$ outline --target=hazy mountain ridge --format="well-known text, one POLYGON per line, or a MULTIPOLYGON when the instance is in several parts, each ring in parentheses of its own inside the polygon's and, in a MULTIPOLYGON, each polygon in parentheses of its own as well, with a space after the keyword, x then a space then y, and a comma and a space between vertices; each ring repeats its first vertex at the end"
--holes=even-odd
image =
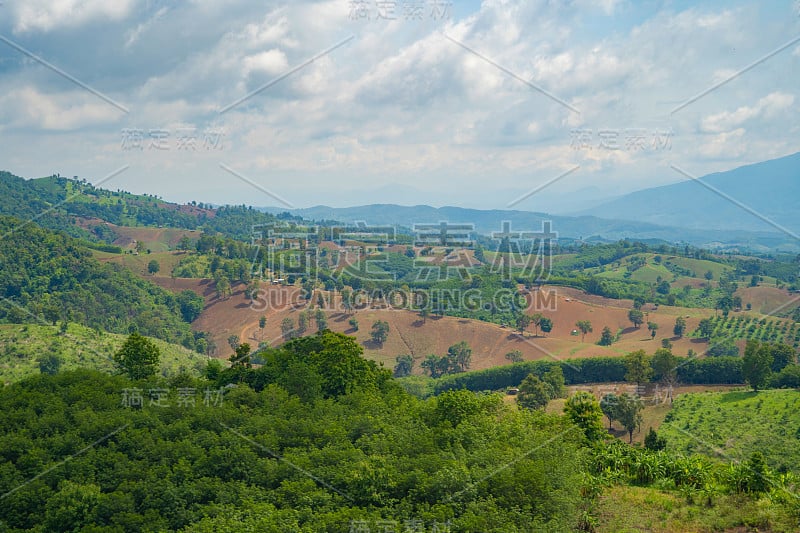
POLYGON ((800 197, 800 152, 785 157, 743 166, 728 171, 713 173, 699 178, 702 183, 697 183, 690 179, 674 184, 637 191, 575 214, 628 219, 694 229, 759 231, 777 232, 782 231, 747 210, 752 211, 795 233, 800 233, 800 211, 797 207, 797 202, 800 197))

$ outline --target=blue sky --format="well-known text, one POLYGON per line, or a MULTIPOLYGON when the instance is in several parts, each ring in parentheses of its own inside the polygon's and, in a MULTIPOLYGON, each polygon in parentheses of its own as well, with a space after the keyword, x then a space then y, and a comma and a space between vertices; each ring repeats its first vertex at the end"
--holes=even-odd
POLYGON ((597 0, 553 0, 462 2, 298 1, 292 3, 191 1, 13 0, 0 5, 0 167, 23 176, 76 175, 108 188, 153 193, 170 200, 303 207, 319 204, 342 206, 370 203, 423 204, 570 212, 607 197, 684 179, 670 165, 701 175, 800 151, 797 89, 800 85, 799 2, 704 2, 597 0))

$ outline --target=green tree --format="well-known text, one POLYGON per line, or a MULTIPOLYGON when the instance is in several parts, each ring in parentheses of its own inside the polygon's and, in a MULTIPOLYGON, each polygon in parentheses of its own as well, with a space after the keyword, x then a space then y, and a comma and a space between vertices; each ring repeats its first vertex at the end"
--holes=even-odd
POLYGON ((742 362, 742 374, 745 381, 756 392, 766 384, 771 372, 771 368, 773 361, 772 354, 769 345, 760 343, 752 340, 747 342, 742 362))
POLYGON ((797 357, 795 350, 791 346, 784 344, 770 344, 770 350, 773 360, 771 367, 772 372, 779 372, 788 365, 796 363, 797 357))
POLYGON ((505 354, 505 358, 513 363, 515 363, 520 362, 524 360, 523 357, 522 352, 519 350, 514 350, 505 354))
POLYGON ((638 329, 644 321, 644 315, 642 311, 635 309, 631 309, 628 313, 628 317, 630 322, 638 329))
POLYGON ((374 322, 370 334, 371 338, 374 343, 381 345, 386 342, 388 338, 389 330, 389 324, 385 321, 377 320, 379 321, 374 322))
POLYGON ((63 362, 60 356, 53 353, 49 353, 42 356, 39 360, 39 367, 40 373, 44 374, 53 375, 58 373, 63 362))
POLYGON ((520 335, 524 335, 525 330, 528 328, 531 323, 531 316, 524 314, 519 314, 516 318, 516 327, 520 335))
POLYGON ((294 337, 295 333, 295 329, 294 322, 291 317, 285 317, 281 322, 281 332, 284 339, 288 340, 294 337))
POLYGON ((560 365, 552 365, 543 374, 541 379, 551 387, 553 399, 564 397, 566 389, 565 388, 565 380, 562 368, 560 365))
POLYGON ((656 335, 656 333, 659 327, 657 323, 652 322, 648 322, 648 330, 650 331, 651 335, 651 339, 653 339, 656 335))
POLYGON ((317 326, 318 331, 322 331, 328 328, 327 318, 325 313, 321 307, 316 309, 315 314, 315 319, 317 326))
POLYGON ((685 318, 680 316, 676 318, 675 324, 673 328, 673 334, 678 337, 682 338, 686 330, 687 325, 685 318))
POLYGON ((652 357, 650 363, 653 370, 654 377, 666 384, 674 384, 677 376, 677 368, 680 360, 668 349, 662 348, 657 350, 652 357))
POLYGON ((471 359, 472 351, 468 344, 464 341, 462 341, 454 345, 453 345, 448 348, 448 356, 451 361, 451 367, 455 371, 459 371, 463 372, 467 370, 471 363, 471 359))
POLYGON ((602 425, 602 419, 603 413, 597 400, 593 394, 585 391, 579 391, 568 399, 564 408, 564 412, 569 419, 584 431, 586 438, 591 442, 600 440, 604 437, 606 433, 602 425))
POLYGON ((262 315, 259 319, 260 339, 263 340, 264 330, 266 325, 267 319, 265 315, 262 315))
POLYGON ((644 443, 645 448, 652 451, 660 451, 665 450, 667 445, 666 438, 659 436, 655 430, 651 426, 648 433, 645 437, 644 443))
POLYGON ((354 331, 358 331, 359 327, 359 325, 358 321, 355 317, 351 317, 348 323, 352 329, 354 331))
POLYGON ((130 334, 119 350, 114 355, 114 361, 120 371, 125 373, 129 378, 134 380, 145 379, 155 375, 158 369, 160 358, 160 351, 153 341, 134 332, 130 334))
POLYGON ((154 275, 160 271, 160 266, 158 261, 154 259, 148 263, 148 272, 152 275, 154 275))
POLYGON ((411 375, 413 369, 414 363, 414 358, 410 355, 401 355, 396 358, 396 364, 394 368, 394 377, 403 377, 411 375))
POLYGON ((234 367, 251 368, 251 358, 250 354, 251 348, 248 343, 242 343, 235 348, 235 352, 231 355, 229 359, 234 367))
POLYGON ((543 409, 552 397, 552 388, 532 372, 521 382, 516 399, 517 403, 520 407, 528 409, 543 409))
POLYGON ((227 339, 227 341, 229 345, 234 352, 236 351, 240 344, 240 339, 238 335, 230 335, 227 339))
POLYGON ((542 317, 539 324, 541 331, 545 334, 546 334, 552 331, 553 325, 553 320, 547 317, 542 317))
POLYGON ((307 309, 302 311, 298 315, 297 327, 296 329, 295 336, 301 336, 307 331, 310 320, 310 310, 307 309))
POLYGON ((632 443, 632 436, 637 427, 639 427, 642 421, 642 412, 644 408, 644 404, 640 397, 632 396, 627 393, 624 393, 618 396, 618 400, 615 412, 616 418, 623 426, 629 434, 629 442, 632 443))
POLYGON ((598 342, 599 345, 604 346, 610 346, 614 341, 614 336, 611 330, 608 326, 605 326, 602 331, 600 340, 598 342))
POLYGON ((612 393, 607 393, 601 398, 600 402, 600 406, 601 410, 608 420, 609 424, 609 430, 613 429, 612 428, 612 423, 616 418, 616 407, 618 402, 618 398, 616 394, 612 393))
POLYGON ((593 331, 591 322, 587 320, 581 320, 576 322, 576 327, 580 330, 582 335, 581 339, 583 343, 586 334, 593 331))
POLYGON ((629 353, 624 356, 626 371, 625 379, 629 382, 635 382, 639 386, 644 382, 648 381, 653 373, 653 369, 650 363, 650 359, 644 350, 638 350, 629 353))
POLYGON ((698 335, 702 338, 710 338, 713 332, 713 324, 710 318, 705 318, 699 321, 697 332, 698 330, 698 335))

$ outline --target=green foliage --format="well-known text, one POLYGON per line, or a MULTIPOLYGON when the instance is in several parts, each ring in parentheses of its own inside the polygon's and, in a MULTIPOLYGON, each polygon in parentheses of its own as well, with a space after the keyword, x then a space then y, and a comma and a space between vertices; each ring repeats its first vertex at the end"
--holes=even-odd
POLYGON ((771 373, 771 367, 773 363, 773 358, 769 344, 762 344, 755 341, 748 341, 743 358, 742 367, 742 374, 745 381, 755 392, 764 386, 767 382, 771 373))
POLYGON ((58 373, 62 365, 63 361, 59 355, 54 353, 50 353, 42 356, 39 360, 39 369, 42 374, 47 374, 52 375, 58 373))
POLYGON ((606 434, 602 425, 602 419, 603 413, 597 400, 592 394, 584 391, 579 391, 568 399, 564 407, 564 413, 570 420, 583 430, 586 439, 590 442, 601 440, 606 434))
POLYGON ((122 346, 114 355, 114 360, 119 370, 127 375, 130 379, 135 380, 146 379, 155 375, 158 369, 160 358, 160 350, 151 340, 134 332, 126 340, 122 346))
POLYGON ((411 375, 413 370, 414 362, 413 356, 409 355, 401 355, 396 358, 396 364, 393 373, 394 377, 405 377, 411 375))
POLYGON ((379 320, 374 322, 371 329, 370 334, 372 341, 380 345, 381 345, 388 339, 389 329, 389 324, 385 321, 379 320))
MULTIPOLYGON (((11 530, 68 531, 195 531, 205 532, 272 531, 349 531, 356 520, 419 518, 429 524, 450 522, 452 531, 573 531, 580 521, 584 464, 581 450, 561 417, 507 408, 497 395, 482 396, 459 390, 427 401, 417 400, 387 382, 385 389, 355 389, 341 397, 307 402, 274 383, 256 392, 244 382, 227 391, 221 404, 205 404, 200 393, 195 406, 179 406, 173 390, 167 407, 126 408, 120 404, 121 391, 136 386, 123 377, 87 372, 69 372, 39 377, 0 390, 0 491, 4 496, 0 511, 0 524, 11 530)), ((291 343, 309 354, 318 350, 297 340, 291 343)), ((202 391, 209 383, 189 381, 184 384, 202 391)))
POLYGON ((644 408, 644 403, 642 399, 637 396, 632 396, 627 393, 623 393, 617 397, 617 403, 614 409, 614 418, 621 423, 624 428, 629 432, 629 441, 632 442, 633 432, 641 425, 642 419, 642 412, 644 408))
POLYGON ((626 371, 625 379, 629 382, 634 382, 638 385, 649 380, 653 374, 653 369, 650 364, 650 359, 644 350, 638 350, 629 353, 624 356, 626 371))
POLYGON ((140 333, 177 343, 192 333, 187 323, 181 320, 179 305, 174 295, 136 276, 126 269, 114 264, 102 264, 92 257, 91 252, 67 235, 46 230, 3 215, 0 219, 0 233, 8 235, 0 241, 0 297, 4 298, 0 306, 0 321, 8 323, 20 323, 33 321, 54 323, 59 318, 83 324, 93 328, 119 333, 127 332, 133 324, 140 333))
POLYGON ((644 440, 644 445, 646 449, 653 451, 661 451, 666 449, 667 443, 665 437, 660 436, 651 426, 644 440))
POLYGON ((610 346, 614 341, 614 337, 613 333, 609 327, 605 326, 602 331, 601 336, 597 344, 603 346, 610 346))
POLYGON ((543 409, 553 397, 553 389, 549 384, 543 381, 537 376, 533 374, 529 374, 522 382, 519 387, 519 391, 515 400, 519 406, 528 409, 543 409))

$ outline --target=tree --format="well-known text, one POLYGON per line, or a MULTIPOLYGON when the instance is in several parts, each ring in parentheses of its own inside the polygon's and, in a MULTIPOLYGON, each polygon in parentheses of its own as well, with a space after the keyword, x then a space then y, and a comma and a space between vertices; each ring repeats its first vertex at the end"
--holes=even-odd
POLYGON ((343 308, 346 314, 351 313, 353 308, 352 297, 352 292, 348 289, 343 289, 341 292, 341 299, 343 308))
POLYGON ((606 393, 600 401, 600 406, 601 410, 608 420, 609 424, 609 430, 613 429, 612 428, 612 423, 616 418, 616 407, 618 402, 618 398, 616 394, 612 393, 606 393))
POLYGON ((614 336, 611 330, 608 326, 605 326, 601 333, 601 337, 598 344, 602 346, 610 346, 614 341, 614 336))
POLYGON ((673 332, 676 337, 682 338, 686 330, 686 320, 680 316, 676 318, 675 324, 673 328, 673 332))
POLYGON ((535 330, 534 335, 536 337, 538 337, 538 332, 543 316, 541 313, 534 313, 533 315, 529 315, 529 322, 533 325, 535 330))
POLYGON ((381 345, 387 340, 389 331, 389 326, 387 322, 379 320, 373 323, 370 335, 373 342, 377 344, 381 345))
POLYGON ((550 386, 533 373, 531 373, 524 379, 520 385, 516 400, 518 405, 523 408, 530 409, 544 409, 552 396, 552 391, 550 386))
POLYGON ((318 331, 322 331, 327 329, 328 324, 326 315, 322 308, 318 308, 315 312, 315 319, 317 326, 318 331))
POLYGON ((585 336, 585 334, 589 333, 593 331, 592 326, 590 321, 586 320, 581 320, 576 322, 576 326, 581 332, 582 336, 581 338, 583 343, 585 336))
POLYGON ((231 286, 229 281, 226 277, 222 276, 217 281, 215 285, 216 290, 217 298, 227 298, 231 293, 231 286))
POLYGON ((283 337, 287 340, 292 339, 295 335, 295 330, 294 321, 289 317, 287 317, 282 320, 281 325, 281 332, 283 337))
POLYGON ((455 371, 465 371, 470 367, 472 350, 464 340, 448 348, 448 353, 451 363, 451 367, 455 371))
POLYGON ((298 318, 297 327, 295 332, 295 336, 300 336, 307 331, 310 315, 310 310, 305 310, 298 313, 298 318))
POLYGON ((428 371, 431 378, 437 378, 446 373, 446 368, 442 369, 442 360, 446 361, 446 358, 441 358, 434 354, 429 354, 423 361, 420 365, 422 368, 428 371))
POLYGON ((423 324, 425 324, 430 314, 429 308, 425 307, 419 311, 419 315, 422 320, 423 324))
POLYGON ((756 392, 765 385, 770 374, 773 361, 773 357, 769 345, 760 343, 752 340, 747 342, 744 355, 742 362, 742 374, 745 381, 756 392))
POLYGON ((359 327, 359 325, 358 320, 354 317, 352 317, 348 322, 353 331, 358 331, 359 327))
POLYGON ((231 361, 233 367, 251 368, 251 364, 250 353, 251 348, 248 343, 243 343, 236 347, 234 354, 230 355, 229 361, 231 361))
POLYGON ((521 314, 516 317, 516 327, 521 336, 523 335, 525 330, 531 323, 531 318, 529 315, 521 314))
POLYGON ((264 340, 263 339, 263 333, 266 325, 267 319, 265 315, 262 315, 259 319, 260 339, 264 340))
POLYGON ((60 356, 54 353, 50 353, 42 356, 39 360, 39 367, 40 373, 44 374, 53 375, 58 373, 63 362, 60 356))
POLYGON ((602 419, 603 413, 597 400, 593 394, 585 391, 579 391, 567 400, 564 409, 566 416, 574 423, 583 430, 586 437, 590 442, 600 440, 604 437, 606 433, 602 425, 602 419))
POLYGON ((666 384, 674 384, 676 378, 679 359, 668 349, 661 348, 657 350, 652 357, 650 363, 655 377, 666 384))
POLYGON ((669 350, 673 349, 673 345, 671 342, 668 338, 663 338, 661 342, 662 349, 663 348, 669 350))
POLYGON ((665 450, 667 445, 666 438, 659 436, 655 430, 651 426, 649 431, 644 440, 644 445, 646 449, 653 451, 658 451, 665 450))
POLYGON ((240 344, 240 339, 238 335, 230 335, 227 340, 227 341, 231 348, 234 352, 236 351, 240 344))
POLYGON ((660 326, 656 323, 652 322, 647 322, 648 330, 649 330, 651 334, 651 339, 655 339, 654 338, 659 327, 660 326))
POLYGON ((134 380, 145 379, 155 375, 158 369, 160 358, 160 351, 153 341, 134 332, 130 334, 119 350, 114 355, 114 360, 119 370, 127 374, 130 379, 134 380))
POLYGON ((523 361, 523 356, 521 351, 519 350, 514 350, 505 354, 505 358, 513 363, 517 363, 523 361))
POLYGON ((188 289, 180 292, 176 297, 176 299, 180 307, 181 316, 185 322, 192 323, 201 315, 205 303, 203 298, 194 291, 188 289))
POLYGON ((641 383, 649 380, 653 373, 653 369, 650 363, 650 359, 644 350, 639 350, 628 353, 624 357, 626 372, 625 379, 629 382, 635 382, 638 388, 641 383))
POLYGON ((773 360, 771 367, 772 372, 779 372, 787 366, 796 362, 797 356, 796 352, 791 346, 784 344, 771 344, 770 349, 773 360))
POLYGON ((565 394, 565 380, 562 369, 560 365, 554 365, 544 372, 541 379, 550 386, 552 391, 552 398, 562 398, 565 394))
POLYGON ((547 317, 542 317, 539 325, 542 332, 546 334, 547 333, 551 332, 553 327, 553 320, 547 317))
POLYGON ((630 322, 638 329, 644 321, 644 315, 642 311, 635 309, 631 309, 628 313, 628 317, 630 322))
POLYGON ((152 275, 154 275, 160 271, 160 266, 157 260, 153 259, 148 264, 148 272, 152 275))
POLYGON ((710 338, 713 332, 713 326, 712 321, 708 318, 704 318, 699 322, 698 327, 698 333, 700 337, 705 338, 710 338))
POLYGON ((618 396, 617 406, 615 411, 617 419, 629 433, 629 442, 632 443, 632 436, 635 429, 639 427, 642 421, 642 412, 644 408, 644 404, 640 397, 632 396, 627 393, 624 393, 618 396))
POLYGON ((414 358, 410 355, 401 355, 396 358, 396 364, 394 368, 394 377, 403 377, 411 375, 413 369, 414 363, 414 358))

